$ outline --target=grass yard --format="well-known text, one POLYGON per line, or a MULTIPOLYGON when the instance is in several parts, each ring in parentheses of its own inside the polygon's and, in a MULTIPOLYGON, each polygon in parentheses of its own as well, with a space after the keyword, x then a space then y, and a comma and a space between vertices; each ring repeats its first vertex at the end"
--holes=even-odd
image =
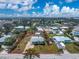
POLYGON ((71 53, 79 53, 79 47, 72 43, 68 44, 66 44, 66 49, 71 53))
POLYGON ((51 38, 55 36, 63 36, 68 37, 65 35, 61 35, 63 34, 59 35, 61 34, 48 34, 48 37, 51 38))
POLYGON ((55 44, 54 42, 52 45, 38 45, 34 47, 35 50, 40 53, 45 54, 53 54, 51 53, 56 54, 57 54, 59 50, 55 44))

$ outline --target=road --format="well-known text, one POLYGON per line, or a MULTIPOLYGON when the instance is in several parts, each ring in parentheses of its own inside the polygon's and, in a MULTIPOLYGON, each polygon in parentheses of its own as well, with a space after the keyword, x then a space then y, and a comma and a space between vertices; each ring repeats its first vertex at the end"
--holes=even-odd
MULTIPOLYGON (((79 59, 79 54, 60 54, 62 55, 54 54, 40 54, 40 58, 36 57, 33 59, 79 59)), ((25 55, 19 54, 0 54, 0 59, 23 59, 23 56, 25 55)))

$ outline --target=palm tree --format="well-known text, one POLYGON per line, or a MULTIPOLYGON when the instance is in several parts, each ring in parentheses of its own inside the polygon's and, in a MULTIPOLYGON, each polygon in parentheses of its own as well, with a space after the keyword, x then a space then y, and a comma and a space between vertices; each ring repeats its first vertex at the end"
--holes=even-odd
POLYGON ((27 50, 26 49, 26 53, 24 53, 24 59, 34 59, 35 56, 40 57, 39 52, 36 52, 36 50, 32 48, 27 50))

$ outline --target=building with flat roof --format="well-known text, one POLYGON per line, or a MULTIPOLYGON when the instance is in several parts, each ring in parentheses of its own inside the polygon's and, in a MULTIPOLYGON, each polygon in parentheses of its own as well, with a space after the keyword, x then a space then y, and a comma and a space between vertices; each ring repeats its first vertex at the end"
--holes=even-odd
POLYGON ((56 42, 65 42, 63 43, 71 42, 71 39, 67 37, 61 36, 54 36, 52 40, 54 40, 56 42))
POLYGON ((43 37, 39 36, 32 36, 31 41, 32 44, 36 45, 40 45, 45 44, 44 39, 43 37))

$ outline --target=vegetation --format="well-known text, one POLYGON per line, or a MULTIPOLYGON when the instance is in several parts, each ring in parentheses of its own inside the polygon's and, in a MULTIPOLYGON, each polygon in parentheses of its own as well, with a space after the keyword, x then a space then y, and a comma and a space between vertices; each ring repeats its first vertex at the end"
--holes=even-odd
POLYGON ((27 52, 23 54, 25 55, 24 58, 30 59, 34 59, 34 56, 40 57, 39 54, 40 53, 36 51, 36 50, 32 48, 33 49, 29 49, 25 51, 27 52))
POLYGON ((66 44, 66 49, 71 53, 79 53, 79 47, 74 44, 75 43, 69 43, 71 44, 66 44))
POLYGON ((51 54, 52 52, 54 54, 59 53, 59 50, 53 41, 52 45, 38 45, 33 48, 37 51, 37 52, 45 54, 46 53, 50 54, 49 53, 51 54))
POLYGON ((6 23, 3 25, 5 30, 5 34, 7 34, 13 29, 13 25, 9 23, 6 23))
POLYGON ((21 34, 20 32, 20 34, 16 40, 18 41, 15 43, 16 47, 10 52, 13 53, 22 53, 23 52, 26 45, 29 40, 31 35, 29 37, 26 33, 22 34, 24 33, 21 34))
POLYGON ((9 37, 5 39, 4 44, 5 45, 9 46, 13 44, 15 41, 16 40, 11 37, 9 37))

